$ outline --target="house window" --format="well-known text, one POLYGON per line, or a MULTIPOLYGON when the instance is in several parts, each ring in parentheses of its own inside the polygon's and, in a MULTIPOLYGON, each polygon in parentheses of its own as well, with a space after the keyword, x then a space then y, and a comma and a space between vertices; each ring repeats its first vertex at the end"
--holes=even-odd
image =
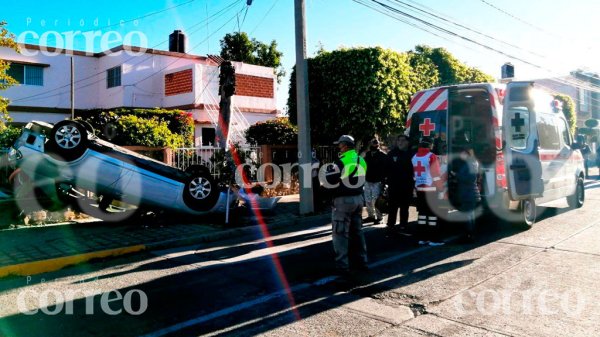
POLYGON ((205 127, 207 128, 202 128, 201 137, 202 142, 202 146, 214 146, 215 144, 216 132, 215 128, 211 128, 205 127))
POLYGON ((121 86, 121 66, 118 66, 107 70, 107 88, 118 87, 116 86, 121 86))
POLYGON ((43 67, 39 66, 31 65, 27 65, 12 63, 8 69, 7 74, 21 84, 39 86, 43 86, 43 67))
POLYGON ((589 91, 580 88, 578 98, 580 107, 580 111, 584 112, 588 112, 589 110, 589 104, 591 96, 589 91))

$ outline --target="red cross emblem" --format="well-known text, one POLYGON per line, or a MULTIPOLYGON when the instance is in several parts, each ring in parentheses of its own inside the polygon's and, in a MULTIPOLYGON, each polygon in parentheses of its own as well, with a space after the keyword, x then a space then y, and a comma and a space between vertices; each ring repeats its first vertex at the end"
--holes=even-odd
POLYGON ((417 165, 414 169, 418 176, 420 177, 423 172, 425 172, 426 169, 425 168, 422 164, 420 160, 419 162, 418 160, 417 165))
POLYGON ((422 122, 419 126, 419 131, 420 131, 424 134, 422 135, 427 137, 430 136, 431 132, 435 130, 436 125, 435 123, 431 123, 431 118, 425 118, 423 124, 422 122))

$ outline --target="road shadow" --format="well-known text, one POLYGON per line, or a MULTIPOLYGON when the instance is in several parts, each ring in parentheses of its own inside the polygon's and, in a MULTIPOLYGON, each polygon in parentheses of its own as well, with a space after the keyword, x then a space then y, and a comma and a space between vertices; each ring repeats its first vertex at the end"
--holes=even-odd
MULTIPOLYGON (((138 289, 148 296, 148 309, 141 315, 109 315, 102 312, 99 296, 82 298, 72 301, 74 312, 85 312, 88 301, 93 302, 94 314, 62 315, 51 316, 40 313, 32 315, 19 314, 3 318, 1 328, 9 327, 23 335, 36 331, 46 331, 48 335, 79 336, 81 332, 103 327, 109 319, 114 328, 109 334, 116 336, 140 335, 204 316, 189 327, 171 335, 184 336, 215 333, 227 329, 222 335, 248 336, 268 332, 295 322, 298 317, 305 319, 348 304, 361 298, 378 298, 389 292, 468 266, 473 263, 473 258, 449 262, 440 262, 508 237, 521 233, 523 229, 504 222, 488 222, 478 227, 477 240, 469 244, 450 244, 443 247, 428 248, 416 255, 406 256, 384 266, 376 266, 366 275, 342 284, 335 282, 320 284, 314 282, 333 276, 333 254, 330 241, 319 242, 272 255, 250 258, 240 261, 184 270, 180 269, 175 273, 117 289, 122 294, 138 289), (242 301, 283 291, 280 295, 238 310, 228 311, 232 307, 240 306, 242 301), (293 291, 290 296, 285 295, 286 286, 308 285, 303 290, 293 291)), ((223 260, 241 256, 266 247, 263 242, 222 248, 198 254, 191 253, 180 261, 173 259, 147 263, 133 270, 106 274, 101 279, 109 279, 139 272, 150 272, 190 265, 194 261, 223 260)), ((384 228, 374 227, 365 232, 370 256, 376 256, 380 260, 413 251, 419 247, 412 236, 389 236, 384 228)), ((331 234, 328 230, 272 240, 274 246, 297 243, 326 237, 331 234)), ((427 304, 422 299, 406 295, 405 304, 417 311, 426 309, 427 304)), ((569 211, 562 208, 546 208, 540 215, 540 220, 569 211)), ((446 236, 459 234, 461 225, 446 227, 446 236)), ((117 301, 112 309, 124 308, 117 301)), ((99 279, 91 277, 82 282, 92 282, 99 279)), ((49 306, 50 311, 58 306, 49 306)))

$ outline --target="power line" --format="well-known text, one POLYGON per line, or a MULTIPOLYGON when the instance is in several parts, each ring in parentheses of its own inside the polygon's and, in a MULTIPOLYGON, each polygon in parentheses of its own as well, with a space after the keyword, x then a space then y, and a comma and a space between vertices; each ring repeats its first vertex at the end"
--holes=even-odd
POLYGON ((494 9, 514 19, 515 20, 520 22, 526 25, 539 31, 555 37, 558 37, 563 38, 563 37, 545 30, 546 29, 544 29, 532 24, 528 21, 522 19, 513 14, 509 13, 508 11, 504 10, 489 2, 485 0, 480 0, 481 2, 494 9))
MULTIPOLYGON (((194 24, 188 28, 188 34, 191 35, 198 31, 199 29, 194 30, 189 32, 189 30, 202 24, 205 22, 209 22, 209 20, 214 18, 213 22, 224 14, 230 11, 240 0, 235 0, 228 5, 205 20, 194 24)), ((51 93, 65 88, 70 86, 70 83, 62 86, 48 90, 44 92, 28 96, 13 100, 10 102, 17 102, 30 100, 33 98, 44 99, 53 97, 64 94, 63 92, 47 96, 44 96, 51 93)), ((87 80, 95 77, 104 73, 104 70, 78 80, 74 82, 75 84, 80 83, 87 80)), ((135 66, 152 58, 154 56, 150 55, 137 62, 131 66, 135 66)), ((100 79, 77 89, 82 89, 99 82, 105 80, 105 77, 100 79)), ((138 56, 133 56, 122 62, 124 63, 131 61, 138 56)), ((156 48, 156 47, 168 41, 169 40, 165 40, 154 46, 150 48, 156 48)), ((214 34, 210 34, 204 41, 206 41, 214 34)))
POLYGON ((273 9, 278 2, 278 0, 274 0, 273 3, 269 9, 262 18, 259 22, 252 30, 250 33, 250 35, 252 35, 256 29, 260 26, 269 14, 273 9))
POLYGON ((160 10, 143 15, 139 17, 127 20, 114 24, 103 26, 96 29, 94 30, 100 30, 111 27, 128 23, 137 21, 138 20, 168 11, 196 1, 198 0, 189 0, 180 4, 176 5, 160 10))
MULTIPOLYGON (((378 12, 389 17, 402 22, 408 25, 424 31, 435 36, 445 40, 446 38, 443 36, 429 30, 409 21, 406 19, 398 16, 397 14, 391 13, 377 7, 375 7, 368 3, 369 0, 353 0, 353 1, 378 12)), ((461 43, 454 42, 468 49, 475 51, 475 49, 461 43)))
MULTIPOLYGON (((428 11, 409 4, 403 1, 399 0, 393 0, 396 2, 406 7, 408 7, 440 20, 479 35, 508 46, 521 50, 522 48, 518 46, 502 40, 487 34, 471 28, 464 25, 455 21, 448 19, 440 15, 435 14, 428 11)), ((546 57, 544 56, 532 51, 526 50, 525 51, 533 55, 544 58, 546 57)))
POLYGON ((471 38, 464 36, 442 27, 415 16, 393 7, 387 4, 381 2, 377 0, 369 0, 391 11, 399 14, 413 20, 432 28, 446 34, 457 37, 466 41, 477 45, 484 48, 495 52, 519 61, 538 68, 542 68, 540 66, 521 58, 502 51, 498 49, 477 41, 471 38))
MULTIPOLYGON (((184 56, 178 56, 172 61, 163 67, 147 76, 137 81, 132 84, 126 86, 133 86, 139 89, 136 85, 158 74, 162 74, 162 71, 174 64, 176 62, 180 60, 184 56)), ((190 50, 194 50, 205 42, 211 37, 232 21, 239 15, 240 11, 233 16, 226 22, 205 39, 191 48, 190 50)), ((83 89, 90 86, 94 85, 107 79, 106 77, 102 77, 95 81, 80 87, 77 89, 83 89)), ((44 99, 53 97, 64 94, 64 92, 59 92, 59 93, 39 98, 40 99, 44 99)), ((135 64, 142 63, 139 62, 135 64)), ((105 72, 99 73, 101 74, 105 72)))
MULTIPOLYGON (((534 67, 551 73, 555 72, 522 58, 505 52, 470 38, 444 28, 422 19, 386 4, 376 0, 369 0, 383 8, 389 12, 394 13, 418 22, 426 26, 448 35, 454 36, 471 43, 482 47, 493 52, 500 54, 534 67)), ((592 89, 595 87, 598 88, 599 86, 589 83, 590 86, 585 86, 565 80, 563 81, 575 87, 584 88, 596 92, 600 92, 596 89, 592 89)), ((399 21, 406 23, 416 28, 430 33, 439 37, 439 35, 431 32, 423 27, 416 25, 413 23, 409 23, 405 20, 392 16, 399 21)), ((366 5, 363 1, 368 1, 366 0, 353 0, 353 1, 372 9, 374 7, 366 5)))
POLYGON ((241 28, 245 22, 248 11, 250 7, 250 5, 247 5, 244 15, 242 22, 239 28, 241 32, 241 28))

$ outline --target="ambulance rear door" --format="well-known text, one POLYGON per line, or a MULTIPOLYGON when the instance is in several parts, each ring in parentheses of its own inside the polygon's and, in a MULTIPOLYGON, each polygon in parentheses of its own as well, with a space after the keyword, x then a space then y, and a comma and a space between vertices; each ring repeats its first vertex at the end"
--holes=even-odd
POLYGON ((503 109, 503 137, 509 196, 513 200, 523 200, 542 196, 544 188, 542 177, 542 169, 539 152, 539 143, 533 86, 533 82, 512 82, 507 85, 503 109))

